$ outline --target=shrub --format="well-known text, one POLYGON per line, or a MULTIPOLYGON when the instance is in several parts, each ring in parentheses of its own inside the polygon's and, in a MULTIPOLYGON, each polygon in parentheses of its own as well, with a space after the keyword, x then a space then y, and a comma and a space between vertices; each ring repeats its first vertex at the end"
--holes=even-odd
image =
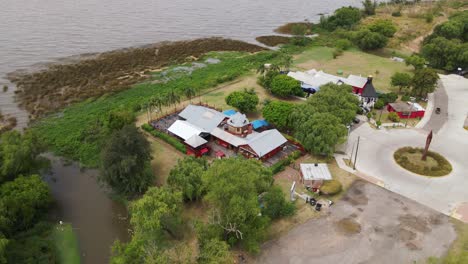
POLYGON ((186 153, 186 149, 183 143, 182 143, 175 138, 165 133, 159 131, 153 128, 151 125, 147 124, 142 124, 142 129, 150 133, 150 134, 163 140, 172 146, 177 150, 183 153, 186 153))
POLYGON ((394 17, 401 17, 401 15, 402 15, 400 10, 392 12, 391 16, 392 15, 394 17))
POLYGON ((344 50, 348 50, 352 45, 351 41, 350 41, 347 39, 341 39, 337 40, 335 45, 337 49, 344 50))
POLYGON ((390 112, 388 116, 388 119, 394 122, 399 122, 400 120, 400 118, 396 112, 390 112))
POLYGON ((410 101, 410 96, 408 95, 403 95, 401 99, 403 101, 407 101, 405 102, 410 101))
POLYGON ((426 13, 425 20, 427 23, 432 23, 434 18, 434 15, 430 13, 428 13, 427 15, 426 13))
POLYGON ((380 19, 368 26, 368 28, 370 31, 379 33, 387 37, 393 37, 397 30, 397 28, 392 22, 392 21, 385 19, 380 19))
POLYGON ((272 94, 273 94, 280 97, 286 97, 294 95, 302 95, 303 92, 301 88, 300 82, 286 75, 279 75, 275 77, 274 77, 271 83, 271 90, 272 94))
POLYGON ((240 111, 245 113, 246 112, 251 112, 256 110, 256 107, 259 102, 259 98, 258 97, 255 93, 253 89, 249 90, 245 89, 244 91, 235 91, 229 94, 225 99, 225 100, 227 104, 236 108, 240 111))
POLYGON ((332 54, 334 59, 338 58, 337 57, 342 55, 343 54, 343 50, 339 48, 335 48, 337 49, 334 49, 332 54))
POLYGON ((388 38, 381 34, 377 32, 373 32, 367 29, 365 29, 358 31, 355 35, 355 42, 360 49, 365 50, 373 50, 382 48, 386 46, 388 42, 388 38))
POLYGON ((383 100, 379 100, 374 104, 374 108, 377 109, 383 109, 385 105, 385 102, 383 100))
POLYGON ((376 123, 377 127, 380 127, 382 123, 380 122, 382 121, 377 121, 376 123))
POLYGON ((342 188, 342 183, 337 180, 336 180, 332 179, 334 180, 325 181, 323 185, 320 187, 320 191, 325 194, 328 195, 333 195, 338 193, 341 192, 342 188))

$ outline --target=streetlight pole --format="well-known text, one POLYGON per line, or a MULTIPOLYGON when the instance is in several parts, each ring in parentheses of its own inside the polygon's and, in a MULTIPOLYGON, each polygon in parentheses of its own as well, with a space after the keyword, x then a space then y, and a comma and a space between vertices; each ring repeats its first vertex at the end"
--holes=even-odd
POLYGON ((357 159, 358 151, 360 140, 360 136, 358 136, 357 146, 356 147, 355 160, 353 164, 353 168, 354 170, 356 169, 356 165, 357 159))
POLYGON ((414 100, 411 100, 411 103, 409 115, 406 119, 405 124, 405 129, 407 126, 408 120, 411 116, 412 111, 414 104, 414 100))

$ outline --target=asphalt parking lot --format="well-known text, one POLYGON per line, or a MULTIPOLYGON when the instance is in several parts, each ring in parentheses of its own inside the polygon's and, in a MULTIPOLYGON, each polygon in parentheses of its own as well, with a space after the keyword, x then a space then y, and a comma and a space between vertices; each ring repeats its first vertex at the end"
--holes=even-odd
POLYGON ((372 184, 360 180, 355 182, 342 198, 318 219, 312 219, 302 225, 297 227, 278 239, 266 243, 261 250, 261 255, 256 258, 256 263, 289 263, 293 264, 312 263, 411 263, 424 263, 429 256, 442 256, 456 237, 454 228, 447 216, 407 198, 372 184))

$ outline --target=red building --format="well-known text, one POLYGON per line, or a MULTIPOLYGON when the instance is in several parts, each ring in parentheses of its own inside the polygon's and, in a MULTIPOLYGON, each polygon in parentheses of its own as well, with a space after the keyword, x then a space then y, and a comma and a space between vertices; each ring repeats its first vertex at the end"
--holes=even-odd
POLYGON ((403 102, 399 102, 395 103, 389 103, 387 106, 387 110, 390 112, 396 112, 400 118, 406 119, 407 118, 420 118, 424 117, 425 111, 425 110, 422 106, 417 103, 403 102))

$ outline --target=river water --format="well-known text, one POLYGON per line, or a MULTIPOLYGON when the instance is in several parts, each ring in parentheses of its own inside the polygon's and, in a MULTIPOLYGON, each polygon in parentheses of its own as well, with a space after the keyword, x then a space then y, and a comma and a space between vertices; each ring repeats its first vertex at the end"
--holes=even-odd
MULTIPOLYGON (((191 0, 0 0, 0 110, 5 114, 17 117, 19 127, 25 127, 28 120, 26 112, 17 107, 14 101, 14 93, 15 87, 4 78, 7 73, 18 70, 31 69, 34 65, 57 61, 62 58, 78 54, 99 52, 168 40, 180 40, 214 36, 219 36, 254 42, 256 36, 272 34, 273 29, 288 22, 308 20, 312 22, 318 21, 320 13, 327 14, 341 6, 349 5, 360 6, 362 0, 191 0), (1 89, 6 83, 10 88, 5 93, 1 89)), ((53 170, 56 181, 51 183, 53 193, 58 202, 60 210, 57 217, 73 224, 79 237, 84 263, 104 263, 108 257, 111 241, 115 238, 125 239, 127 228, 125 221, 116 221, 125 214, 125 210, 109 200, 95 182, 96 171, 80 171, 77 165, 64 166, 54 157, 53 170)))

